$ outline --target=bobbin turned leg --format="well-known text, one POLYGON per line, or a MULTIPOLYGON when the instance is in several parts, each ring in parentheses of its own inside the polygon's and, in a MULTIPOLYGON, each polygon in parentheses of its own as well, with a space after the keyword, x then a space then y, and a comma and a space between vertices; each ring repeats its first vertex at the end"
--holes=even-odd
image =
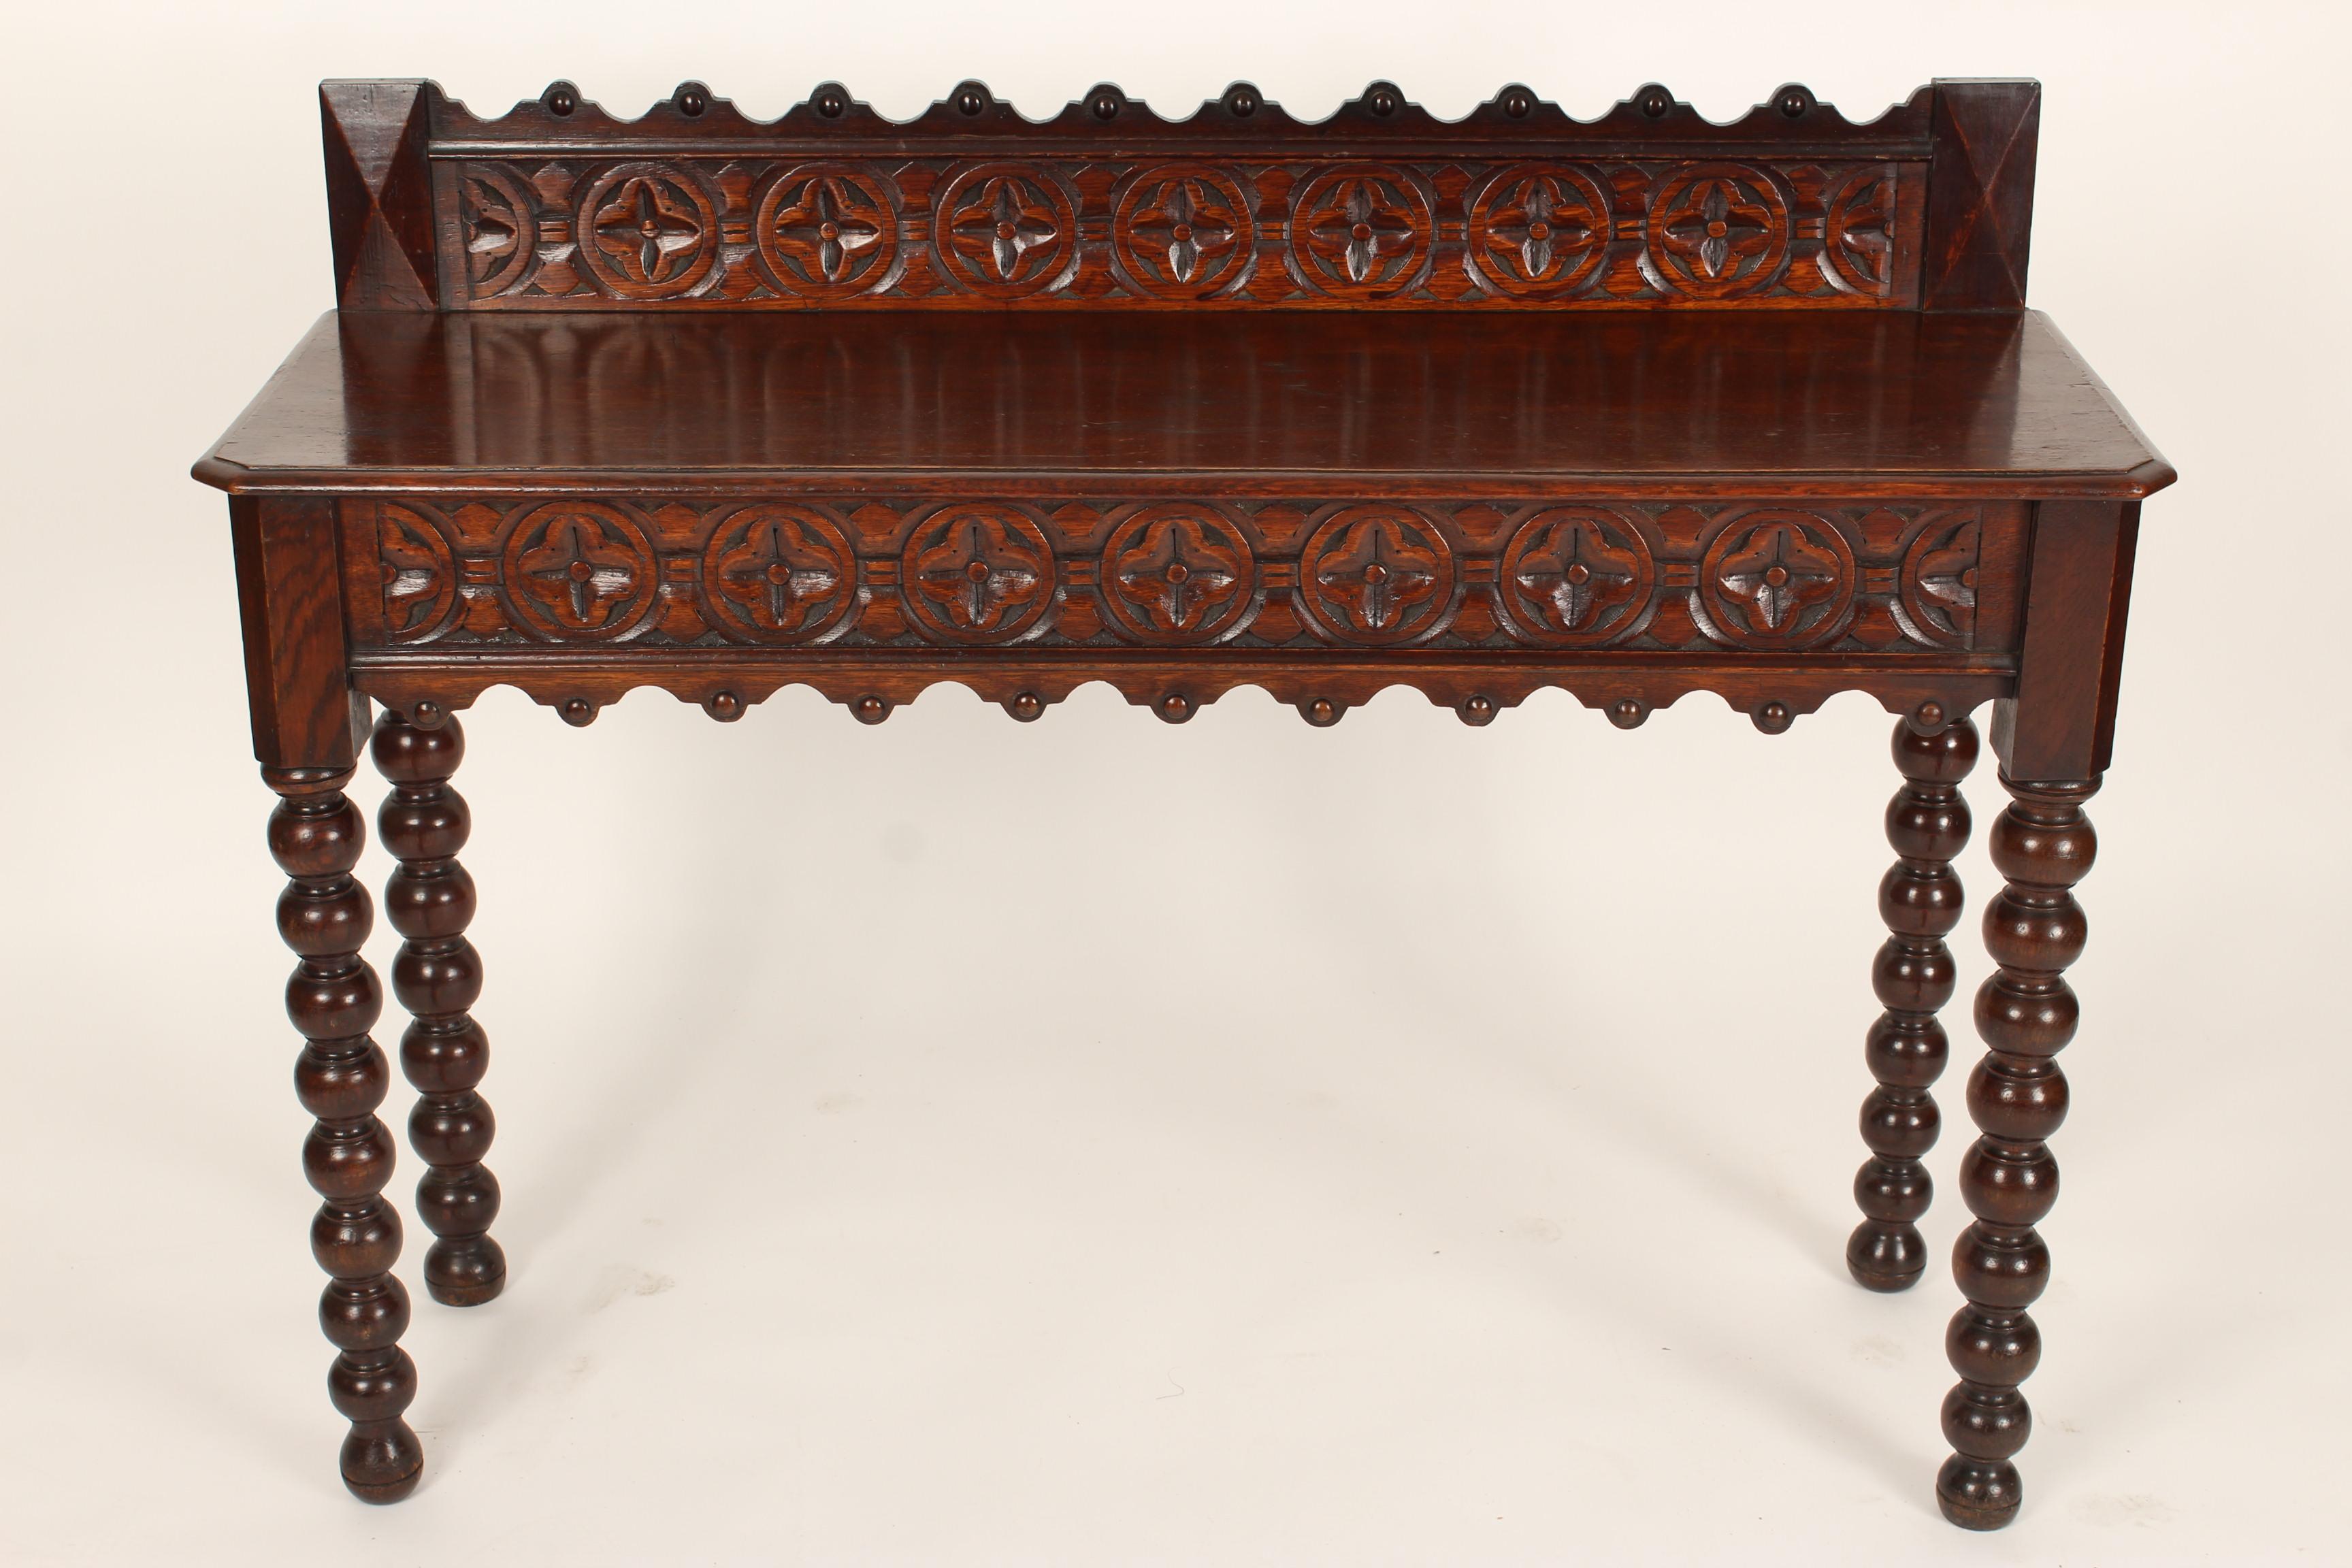
POLYGON ((475 911, 476 893, 469 875, 455 858, 469 835, 468 807, 447 782, 462 760, 465 741, 455 715, 426 730, 386 710, 374 727, 370 753, 394 788, 378 815, 382 840, 399 861, 385 888, 386 920, 404 939, 392 968, 394 994, 413 1016, 400 1047, 403 1069, 420 1097, 409 1121, 410 1144, 427 1165, 415 1191, 419 1215, 436 1237, 424 1264, 427 1289, 436 1300, 457 1307, 480 1304, 500 1294, 508 1270, 503 1250, 488 1234, 501 1203, 498 1182, 481 1161, 492 1143, 496 1125, 489 1107, 475 1090, 488 1066, 488 1037, 468 1013, 482 989, 479 959, 464 933, 475 911))
POLYGON ((352 1425, 341 1449, 341 1471, 347 1487, 364 1501, 393 1502, 413 1491, 422 1471, 419 1438, 401 1417, 415 1396, 415 1364, 397 1343, 410 1321, 407 1292, 390 1271, 402 1248, 398 1215, 380 1195, 396 1163, 394 1140, 373 1113, 389 1089, 389 1063, 369 1034, 382 1008, 377 977, 358 953, 373 924, 369 896, 352 874, 364 843, 362 816, 343 792, 351 768, 264 769, 264 778, 282 798, 269 820, 271 855, 290 879, 277 906, 280 932, 300 959, 286 990, 289 1016, 306 1041, 294 1075, 300 1102, 318 1120, 304 1145, 305 1173, 324 1202, 310 1229, 313 1254, 331 1278, 320 1302, 321 1328, 340 1352, 329 1373, 330 1397, 352 1425))
POLYGON ((1954 1274, 1966 1300, 1947 1331, 1947 1354, 1961 1380, 1943 1403, 1943 1431, 1955 1450, 1937 1475, 1937 1499, 1948 1520, 1969 1529, 1996 1529, 2011 1521, 2021 1504, 2021 1482, 2011 1459, 2031 1436, 2031 1411, 2018 1385, 2036 1368, 2041 1348, 2038 1329, 2026 1310, 2046 1287, 2051 1258, 2034 1226, 2053 1208, 2059 1173, 2045 1142, 2064 1121, 2069 1091, 2054 1058, 2075 1033, 2079 1004, 2062 973, 2084 951, 2085 919, 2070 890, 2093 865, 2096 838, 2081 808, 2098 781, 2020 783, 2002 777, 2013 800, 1990 830, 1990 854, 2007 883, 1983 918, 1986 944, 1998 967, 1978 993, 1974 1016, 1988 1049, 1967 1086, 1969 1110, 1982 1134, 1962 1160, 1961 1194, 1976 1220, 1962 1235, 1953 1255, 1954 1274))
POLYGON ((1965 716, 1931 729, 1941 709, 1898 721, 1891 750, 1906 782, 1887 806, 1885 830, 1898 858, 1881 882, 1878 905, 1890 933, 1873 963, 1873 986, 1885 1010, 1865 1037, 1865 1059, 1878 1085, 1864 1101, 1860 1118, 1863 1140, 1872 1152, 1855 1176, 1853 1194, 1864 1218, 1851 1236, 1845 1257, 1854 1279, 1874 1290, 1895 1291, 1913 1286, 1926 1271, 1926 1247, 1916 1224, 1931 1204, 1933 1183, 1920 1160, 1937 1142, 1941 1115, 1930 1091, 1948 1059, 1948 1037, 1937 1016, 1956 985, 1952 956, 1943 939, 1956 927, 1963 906, 1962 888, 1949 863, 1967 843, 1971 819, 1958 787, 1979 754, 1978 731, 1965 716))

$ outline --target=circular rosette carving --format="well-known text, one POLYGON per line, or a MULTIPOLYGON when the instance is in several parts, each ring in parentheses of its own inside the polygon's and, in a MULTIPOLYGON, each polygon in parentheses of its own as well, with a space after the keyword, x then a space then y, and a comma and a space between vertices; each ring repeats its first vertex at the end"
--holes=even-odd
POLYGON ((1611 231, 1611 205, 1603 186, 1584 170, 1559 164, 1519 164, 1507 167, 1483 187, 1469 206, 1466 263, 1475 279, 1488 288, 1514 297, 1542 297, 1574 293, 1594 279, 1605 259, 1611 231))
POLYGON ((692 175, 677 166, 647 162, 618 164, 590 183, 579 205, 576 220, 577 251, 595 282, 607 292, 629 299, 651 300, 687 294, 706 279, 719 258, 719 226, 714 204, 692 175))
POLYGON ((1682 166, 1663 178, 1652 190, 1646 226, 1649 256, 1658 284, 1670 290, 1698 298, 1722 298, 1760 288, 1777 276, 1788 253, 1790 227, 1789 198, 1767 171, 1749 165, 1721 163, 1682 166))
POLYGON ((1885 165, 1868 165, 1849 174, 1831 190, 1824 202, 1825 216, 1822 254, 1832 281, 1854 293, 1882 297, 1890 291, 1893 280, 1895 174, 1885 165))
POLYGON ((934 202, 932 241, 935 254, 950 279, 969 290, 995 299, 1019 298, 1062 285, 1076 272, 1077 224, 1075 200, 1062 184, 1045 169, 1012 163, 990 163, 965 168, 950 178, 934 202))
POLYGON ((1246 195, 1231 174, 1202 163, 1159 165, 1135 174, 1117 198, 1112 226, 1114 266, 1122 279, 1145 295, 1170 300, 1201 299, 1239 287, 1248 279, 1255 252, 1255 225, 1246 195))
POLYGON ((563 501, 533 507, 510 521, 499 560, 502 593, 519 626, 553 640, 604 639, 624 636, 641 624, 656 604, 658 575, 656 555, 647 532, 638 521, 616 507, 588 501, 563 501))
POLYGON ((1591 645, 1609 642, 1636 628, 1648 606, 1655 575, 1654 557, 1642 533, 1621 515, 1604 509, 1578 507, 1549 509, 1521 524, 1510 539, 1501 564, 1502 596, 1510 630, 1528 640, 1556 646, 1591 645))
POLYGON ((1906 630, 1930 645, 1956 647, 1972 647, 1975 629, 1980 531, 1978 516, 1973 511, 1958 517, 1931 514, 1919 527, 1906 552, 1899 577, 1899 598, 1906 624, 1906 630))
POLYGON ((1774 649, 1804 647, 1829 640, 1844 629, 1858 589, 1856 566, 1851 548, 1838 530, 1817 514, 1791 510, 1748 511, 1723 526, 1705 552, 1699 573, 1699 593, 1707 620, 1723 639, 1738 646, 1774 649))
POLYGON ((887 286, 893 277, 898 245, 898 212, 892 184, 862 170, 837 163, 808 163, 786 171, 769 184, 756 210, 753 233, 760 258, 776 286, 795 296, 821 299, 846 298, 887 286))
POLYGON ((395 643, 423 641, 446 631, 461 606, 457 568, 446 529, 436 516, 405 504, 385 503, 379 510, 378 545, 386 639, 395 643))
POLYGON ((522 184, 505 169, 493 164, 465 164, 458 182, 460 231, 465 247, 467 284, 473 298, 488 298, 519 284, 532 259, 536 232, 533 201, 522 184))
POLYGON ((1013 640, 1038 625, 1051 605, 1055 587, 1055 561, 1047 538, 1034 519, 1007 504, 980 503, 947 506, 928 515, 910 533, 901 553, 902 595, 913 617, 927 633, 954 642, 992 643, 1013 640))
POLYGON ((855 555, 841 527, 824 513, 805 506, 778 503, 746 506, 726 516, 712 531, 700 558, 702 600, 717 624, 732 636, 760 643, 801 643, 821 639, 842 626, 857 601, 855 555))
POLYGON ((1104 546, 1099 573, 1101 597, 1108 618, 1119 632, 1136 640, 1162 646, 1211 642, 1238 628, 1256 599, 1253 552, 1245 537, 1233 522, 1209 507, 1187 503, 1167 503, 1143 508, 1118 524, 1104 546))
POLYGON ((1425 186, 1408 171, 1375 163, 1351 163, 1328 168, 1314 174, 1300 187, 1293 203, 1288 227, 1288 242, 1295 272, 1304 285, 1337 298, 1370 298, 1398 294, 1419 284, 1427 274, 1433 249, 1433 200, 1425 186))
POLYGON ((1299 571, 1299 600, 1317 629, 1335 640, 1364 644, 1395 644, 1435 636, 1450 619, 1455 597, 1456 570, 1452 548, 1432 519, 1409 508, 1387 505, 1360 505, 1344 509, 1317 527, 1303 548, 1299 571))

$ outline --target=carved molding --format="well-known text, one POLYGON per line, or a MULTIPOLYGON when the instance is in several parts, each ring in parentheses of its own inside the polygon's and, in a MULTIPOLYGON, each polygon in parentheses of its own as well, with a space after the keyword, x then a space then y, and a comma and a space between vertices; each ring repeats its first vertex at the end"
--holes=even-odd
POLYGON ((1793 86, 1733 124, 1716 125, 1659 87, 1648 87, 1590 122, 1514 86, 1459 121, 1440 121, 1381 82, 1321 122, 1298 121, 1241 83, 1187 120, 1171 121, 1108 86, 1049 121, 1031 121, 971 82, 911 122, 891 121, 831 84, 775 121, 757 121, 695 83, 633 121, 611 116, 563 82, 500 118, 479 118, 428 83, 393 84, 418 103, 415 160, 428 180, 446 308, 552 310, 646 305, 791 308, 1064 305, 1444 308, 1468 305, 1917 305, 1937 87, 1859 125, 1793 86))
POLYGON ((530 647, 614 645, 688 650, 737 647, 1169 649, 1601 649, 1685 654, 1969 654, 2010 647, 2022 509, 2011 503, 1584 503, 1211 500, 1129 503, 848 499, 789 502, 355 499, 342 502, 350 559, 374 563, 352 575, 355 635, 362 647, 530 647), (1985 584, 2009 608, 1981 622, 1985 584))
POLYGON ((775 158, 467 158, 456 165, 446 244, 469 308, 551 309, 674 303, 771 307, 1089 303, 1444 307, 1490 303, 1900 305, 1910 301, 1924 194, 1924 165, 1913 162, 1418 159, 1333 161, 1262 156, 1242 161, 1080 155, 984 160, 874 158, 815 161, 796 154, 775 158))

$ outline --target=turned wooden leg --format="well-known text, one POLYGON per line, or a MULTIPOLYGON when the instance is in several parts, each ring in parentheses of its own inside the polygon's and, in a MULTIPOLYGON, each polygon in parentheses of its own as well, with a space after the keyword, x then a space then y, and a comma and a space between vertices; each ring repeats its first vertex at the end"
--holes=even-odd
POLYGON ((1934 1187, 1921 1159, 1937 1142, 1941 1115, 1930 1091, 1949 1057, 1948 1036, 1937 1016, 1955 990, 1953 959, 1944 939, 1957 925, 1963 907, 1963 889, 1949 863, 1968 842, 1971 818, 1958 786, 1977 761, 1980 742, 1971 721, 1961 717, 1930 731, 1914 716, 1897 722, 1891 745, 1895 764, 1906 781, 1887 806, 1885 830, 1898 858, 1881 882, 1878 905, 1890 933, 1873 963, 1873 987, 1885 1010, 1865 1037, 1865 1059, 1878 1086, 1863 1103, 1861 1134, 1871 1153, 1855 1176, 1853 1192, 1864 1218, 1850 1238, 1845 1258, 1853 1278, 1868 1289, 1888 1292, 1906 1289, 1925 1274, 1926 1247, 1916 1224, 1929 1207, 1934 1187))
POLYGON ((1990 854, 2007 884, 1984 916, 1985 943, 1998 968, 1978 993, 1974 1015, 1988 1052, 1969 1077, 1967 1100, 1981 1135, 1962 1160, 1959 1177, 1964 1201, 1976 1218, 1954 1248, 1954 1274, 1966 1301, 1947 1331, 1948 1357, 1961 1380, 1944 1401, 1943 1431, 1955 1450, 1937 1479, 1939 1503, 1949 1521, 1971 1529, 1998 1529, 2015 1517, 2022 1494, 2013 1458, 2031 1436, 2031 1411, 2018 1385, 2035 1369, 2041 1352, 2039 1331, 2026 1310, 2045 1289, 2051 1260, 2035 1226, 2053 1206, 2059 1173, 2045 1142, 2064 1121, 2068 1086, 2054 1058, 2075 1033, 2079 1005, 2062 973, 2082 953, 2086 933, 2084 915, 2070 890, 2093 865, 2096 840, 2081 805, 2097 789, 2097 780, 2023 784, 2002 776, 2013 800, 1991 829, 1990 854))
POLYGON ((352 875, 364 843, 362 816, 343 792, 352 770, 265 768, 264 778, 282 797, 269 822, 269 849, 290 880, 277 907, 280 933, 300 958, 286 991, 289 1015, 306 1042, 294 1075, 301 1104, 318 1120, 304 1146, 305 1173, 324 1202, 310 1230, 314 1257, 331 1278, 320 1303, 322 1331, 340 1351, 328 1377, 333 1405, 352 1424, 341 1450, 341 1470, 347 1487, 364 1501, 391 1502, 409 1495, 421 1475, 423 1455, 417 1436, 402 1417, 415 1394, 416 1369, 398 1342, 409 1321, 409 1297, 390 1271, 402 1248, 398 1215, 381 1196, 397 1158, 393 1138, 373 1113, 389 1089, 389 1063, 369 1034, 383 1005, 376 974, 359 954, 373 922, 368 891, 352 875))
POLYGON ((383 842, 400 861, 386 886, 385 918, 404 940, 391 969, 394 994, 413 1016, 400 1047, 404 1072, 420 1097, 408 1124, 412 1147, 427 1165, 415 1192, 420 1216, 436 1237, 424 1265, 428 1291, 436 1301, 459 1306, 480 1304, 500 1294, 508 1268, 500 1247, 488 1233, 499 1209, 500 1188, 483 1161, 496 1132, 490 1107, 476 1091, 489 1061, 487 1036, 468 1012, 481 992, 480 960, 464 934, 476 909, 472 879, 456 858, 469 835, 467 803, 447 783, 463 758, 464 734, 455 715, 428 731, 387 710, 374 728, 370 752, 393 788, 378 816, 383 842))

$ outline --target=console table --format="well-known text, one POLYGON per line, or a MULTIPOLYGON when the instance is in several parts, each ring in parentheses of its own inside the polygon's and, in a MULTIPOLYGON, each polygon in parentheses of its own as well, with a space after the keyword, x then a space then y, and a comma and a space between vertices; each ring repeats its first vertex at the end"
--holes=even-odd
POLYGON ((1482 726, 1541 687, 1561 686, 1626 728, 1691 690, 1717 691, 1773 733, 1842 689, 1866 690, 1897 716, 1880 948, 1850 1270, 1874 1290, 1919 1279, 1955 927, 1980 704, 2009 795, 1990 844, 2005 885, 1990 902, 1962 1194, 1939 1504, 1956 1524, 1992 1529, 2016 1514, 2049 1213, 2077 1003, 2063 974, 2085 941, 2074 896, 2095 847, 2083 807, 2108 765, 2139 502, 2175 476, 2024 291, 2040 89, 2029 80, 1947 80, 1860 124, 1794 85, 1721 126, 1654 86, 1586 123, 1518 86, 1446 122, 1378 83, 1323 121, 1297 121, 1244 84, 1175 121, 1106 86, 1037 122, 970 82, 910 122, 890 121, 833 84, 769 123, 688 82, 636 121, 611 117, 561 81, 499 118, 479 118, 425 81, 332 81, 320 88, 338 300, 194 473, 229 494, 256 752, 278 802, 268 840, 279 867, 309 1175, 345 1483, 372 1502, 404 1498, 421 1475, 393 1173, 368 891, 352 878, 365 828, 346 791, 363 745, 392 784, 377 828, 398 863, 383 892, 395 957, 430 1296, 471 1306, 504 1288, 471 915, 458 713, 488 686, 514 685, 578 725, 631 688, 658 686, 725 722, 788 683, 807 683, 873 724, 939 680, 962 682, 1023 721, 1096 679, 1178 723, 1238 684, 1263 687, 1318 727, 1397 683, 1482 726))

